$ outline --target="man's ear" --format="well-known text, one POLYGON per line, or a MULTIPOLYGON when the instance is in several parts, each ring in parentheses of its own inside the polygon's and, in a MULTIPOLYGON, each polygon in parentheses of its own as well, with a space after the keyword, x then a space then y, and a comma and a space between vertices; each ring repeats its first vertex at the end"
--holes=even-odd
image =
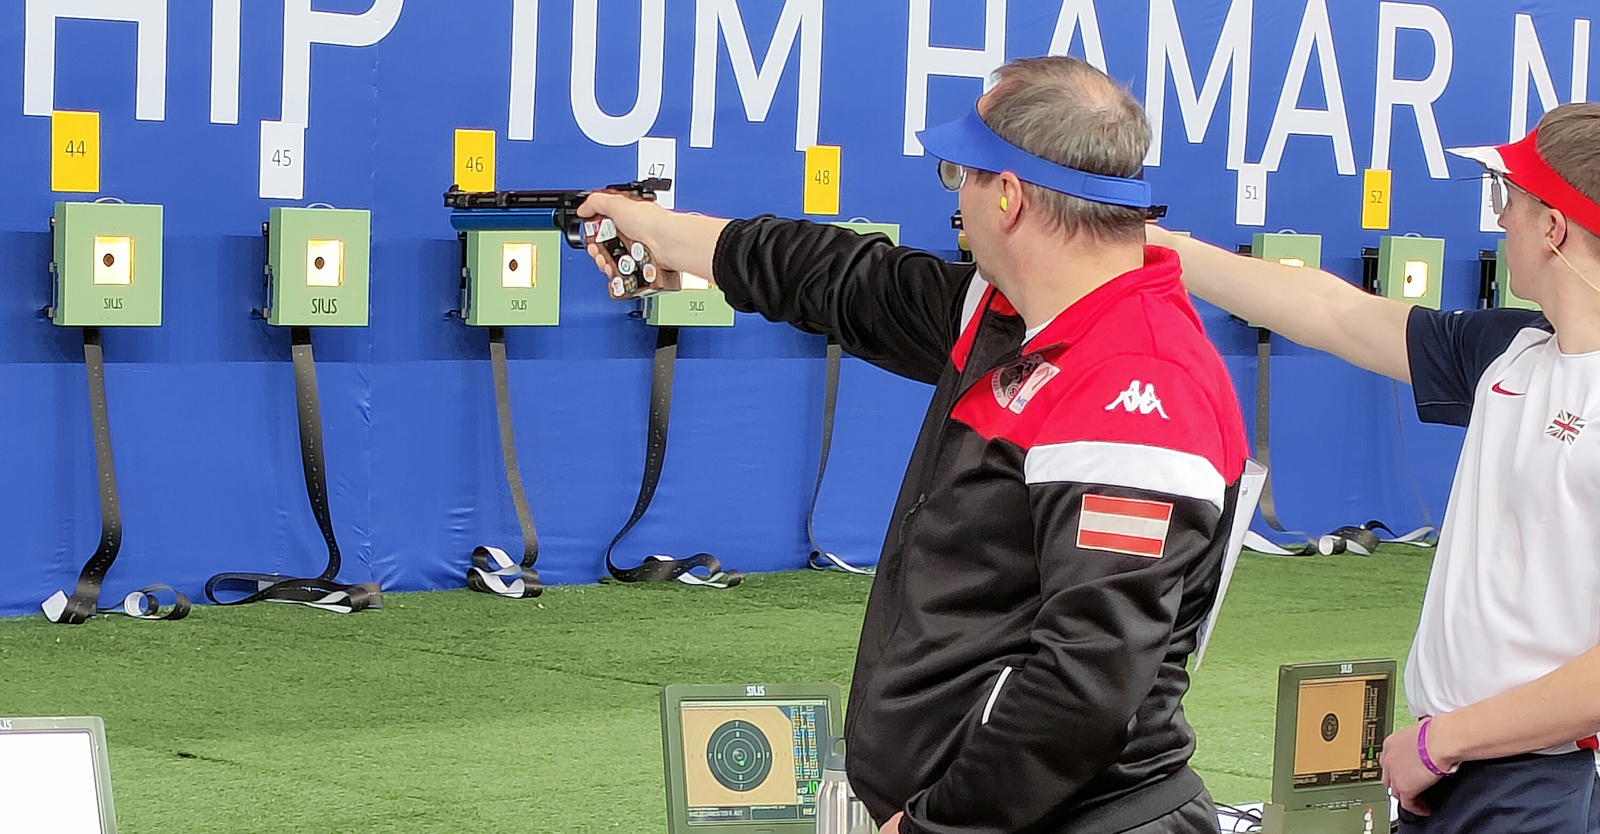
POLYGON ((999 222, 1002 229, 1010 232, 1020 223, 1024 212, 1031 208, 1028 204, 1026 192, 1021 181, 1012 172, 1003 172, 998 176, 999 192, 999 222))
POLYGON ((1550 246, 1559 249, 1567 242, 1569 235, 1569 222, 1564 213, 1552 208, 1546 208, 1545 213, 1544 224, 1545 230, 1544 234, 1550 246))

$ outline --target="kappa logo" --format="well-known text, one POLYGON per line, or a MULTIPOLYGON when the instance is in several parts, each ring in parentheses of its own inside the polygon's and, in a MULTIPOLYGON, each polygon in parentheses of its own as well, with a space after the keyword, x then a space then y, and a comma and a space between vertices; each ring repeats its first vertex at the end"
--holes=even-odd
POLYGON ((1128 412, 1146 415, 1157 412, 1164 421, 1170 419, 1155 391, 1153 384, 1144 384, 1142 388, 1139 380, 1133 380, 1127 389, 1120 393, 1118 397, 1105 407, 1105 411, 1113 411, 1120 406, 1128 412))

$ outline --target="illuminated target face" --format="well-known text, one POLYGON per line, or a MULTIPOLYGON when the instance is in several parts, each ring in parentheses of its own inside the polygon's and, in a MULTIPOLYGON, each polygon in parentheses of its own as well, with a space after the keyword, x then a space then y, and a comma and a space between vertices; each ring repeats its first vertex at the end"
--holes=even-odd
POLYGON ((738 719, 720 725, 711 735, 707 749, 707 762, 714 779, 730 790, 742 793, 754 790, 765 782, 772 768, 773 752, 765 735, 753 724, 738 719))
POLYGON ((536 284, 537 263, 535 257, 535 248, 533 243, 504 243, 502 249, 502 287, 512 289, 532 289, 536 284))
POLYGON ((342 286, 343 270, 343 240, 311 240, 307 242, 306 285, 312 287, 332 288, 342 286))
POLYGON ((1303 259, 1292 257, 1280 258, 1279 263, 1286 266, 1301 268, 1306 266, 1305 262, 1303 259))
POLYGON ((1430 270, 1428 262, 1417 260, 1407 260, 1404 265, 1402 294, 1405 298, 1412 299, 1424 298, 1428 295, 1429 275, 1430 270))
POLYGON ((94 241, 93 283, 97 285, 131 285, 133 258, 132 254, 133 242, 132 237, 122 236, 95 236, 94 241))

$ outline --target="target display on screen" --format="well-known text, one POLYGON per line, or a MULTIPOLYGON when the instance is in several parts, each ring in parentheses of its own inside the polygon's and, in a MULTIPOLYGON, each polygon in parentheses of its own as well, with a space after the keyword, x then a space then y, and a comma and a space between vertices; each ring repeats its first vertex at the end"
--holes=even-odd
POLYGON ((1308 679, 1300 683, 1295 725, 1295 748, 1293 774, 1296 788, 1380 781, 1382 776, 1378 761, 1382 748, 1388 699, 1388 678, 1380 676, 1352 676, 1348 677, 1308 679))
POLYGON ((766 736, 754 725, 741 720, 732 720, 721 725, 712 733, 707 750, 707 763, 713 777, 725 787, 738 792, 750 791, 764 783, 771 771, 773 752, 766 736))
POLYGON ((815 798, 821 779, 821 750, 828 740, 828 703, 822 701, 790 703, 686 702, 681 706, 684 770, 689 824, 718 824, 811 819, 815 813, 815 798))

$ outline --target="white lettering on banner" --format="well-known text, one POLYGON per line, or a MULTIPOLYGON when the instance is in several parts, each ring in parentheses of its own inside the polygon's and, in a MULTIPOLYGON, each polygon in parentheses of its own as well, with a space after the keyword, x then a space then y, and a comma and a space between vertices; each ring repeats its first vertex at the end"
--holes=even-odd
POLYGON ((539 0, 513 0, 511 35, 512 45, 508 138, 514 141, 530 141, 534 138, 539 0))
POLYGON ((823 14, 823 0, 786 0, 766 55, 758 69, 736 0, 700 0, 697 4, 691 126, 691 147, 710 148, 713 144, 716 101, 718 30, 722 31, 748 122, 765 122, 795 42, 800 41, 799 84, 795 149, 800 151, 817 144, 821 97, 823 14))
MULTIPOLYGON (((1560 102, 1531 14, 1516 14, 1513 53, 1512 90, 1509 141, 1518 141, 1528 133, 1529 111, 1528 89, 1531 82, 1538 94, 1542 112, 1558 107, 1560 102)), ((1573 69, 1570 102, 1584 102, 1587 98, 1591 21, 1577 18, 1574 23, 1573 69)))
POLYGON ((306 126, 309 122, 310 70, 311 48, 313 44, 359 47, 372 46, 386 37, 396 24, 401 13, 404 0, 375 0, 367 11, 357 14, 337 13, 311 10, 311 0, 284 0, 284 35, 281 122, 306 126))
POLYGON ((1208 70, 1198 94, 1172 0, 1151 0, 1150 6, 1146 104, 1152 137, 1145 164, 1152 167, 1161 165, 1167 67, 1171 66, 1174 89, 1190 144, 1202 143, 1218 102, 1223 82, 1232 69, 1227 162, 1231 170, 1243 165, 1248 113, 1253 0, 1233 0, 1208 70))
POLYGON ((595 86, 598 58, 598 0, 573 0, 573 25, 570 97, 574 115, 579 126, 588 138, 601 145, 619 147, 634 144, 651 130, 659 114, 662 101, 665 41, 665 0, 640 0, 641 10, 638 89, 635 104, 627 114, 615 116, 604 113, 597 100, 595 86))
POLYGON ((1048 54, 1058 56, 1068 56, 1075 33, 1081 31, 1084 45, 1084 55, 1087 62, 1103 72, 1107 72, 1107 65, 1099 22, 1093 0, 1063 0, 1056 27, 1048 54))
POLYGON ((210 122, 217 124, 238 124, 239 113, 241 0, 212 0, 212 42, 211 65, 210 122))
POLYGON ((1389 170, 1394 107, 1409 106, 1414 112, 1430 175, 1434 179, 1449 179, 1449 174, 1433 106, 1446 90, 1453 67, 1453 40, 1449 24, 1441 12, 1432 6, 1385 2, 1380 4, 1377 89, 1371 170, 1389 170), (1427 32, 1434 44, 1434 64, 1426 78, 1419 80, 1395 78, 1397 32, 1400 28, 1427 32))
POLYGON ((1278 171, 1289 135, 1326 136, 1332 139, 1337 170, 1340 175, 1356 175, 1353 145, 1327 8, 1325 0, 1308 0, 1307 5, 1278 104, 1262 162, 1269 171, 1278 171), (1314 46, 1317 54, 1328 106, 1326 110, 1301 109, 1298 104, 1314 46))
POLYGON ((137 23, 136 90, 135 117, 139 120, 163 122, 165 115, 167 60, 167 0, 27 0, 25 16, 24 74, 23 113, 30 116, 49 116, 54 109, 54 87, 56 44, 56 21, 60 18, 131 22, 137 23))
POLYGON ((931 0, 910 0, 910 11, 903 152, 904 156, 921 156, 925 153, 915 134, 926 128, 927 89, 929 76, 965 77, 985 79, 986 90, 993 72, 1005 62, 1005 27, 1007 0, 986 0, 984 41, 985 46, 980 50, 931 46, 931 0))

